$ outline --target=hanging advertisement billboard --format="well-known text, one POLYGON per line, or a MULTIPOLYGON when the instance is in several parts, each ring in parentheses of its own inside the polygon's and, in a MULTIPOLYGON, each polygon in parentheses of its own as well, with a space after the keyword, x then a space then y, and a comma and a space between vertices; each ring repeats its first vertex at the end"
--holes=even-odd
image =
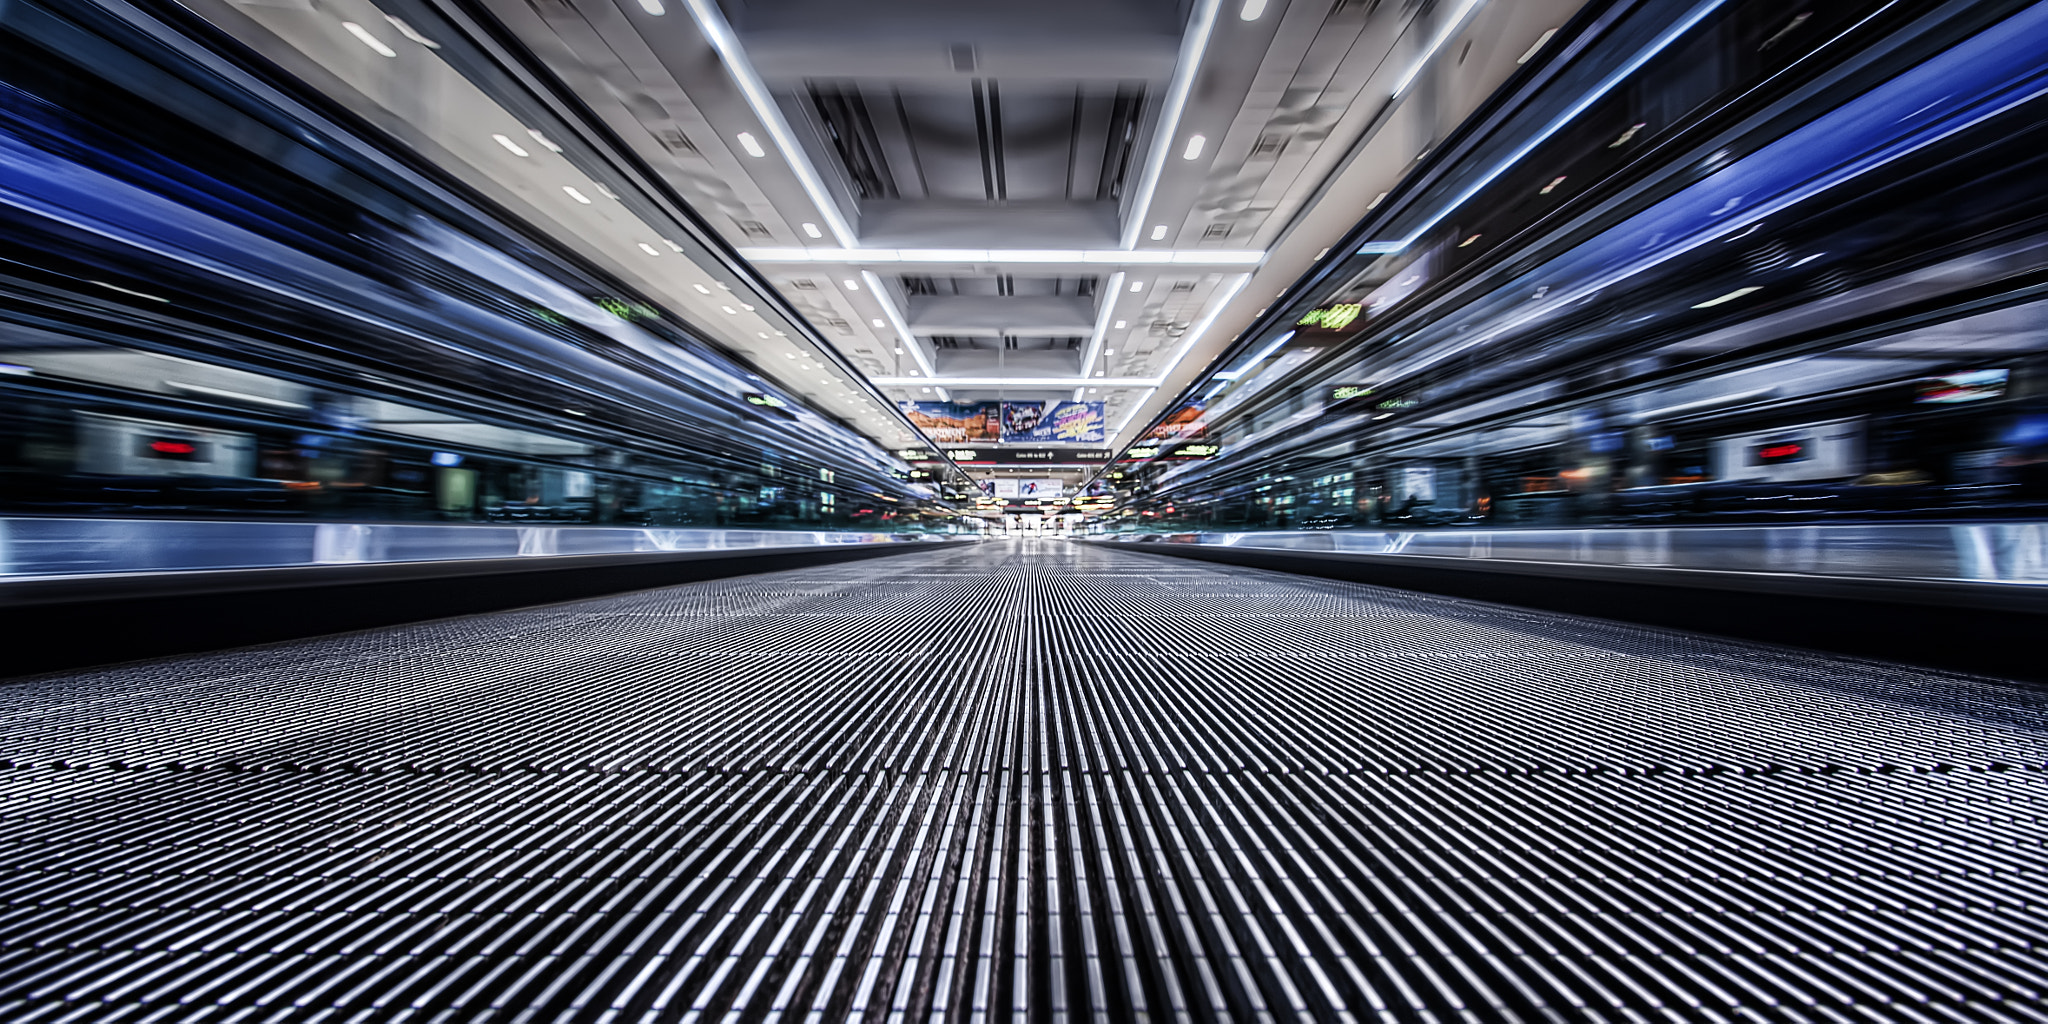
POLYGON ((1206 430, 1205 413, 1205 402, 1198 400, 1182 405, 1145 436, 1145 440, 1164 440, 1204 436, 1206 430))
POLYGON ((965 403, 937 402, 904 402, 901 407, 908 418, 932 441, 942 444, 975 443, 994 443, 1002 439, 1001 403, 993 402, 965 403))
POLYGON ((1073 442, 1101 444, 1106 439, 1104 402, 1044 401, 1004 401, 1002 405, 1002 441, 1013 443, 1073 442))

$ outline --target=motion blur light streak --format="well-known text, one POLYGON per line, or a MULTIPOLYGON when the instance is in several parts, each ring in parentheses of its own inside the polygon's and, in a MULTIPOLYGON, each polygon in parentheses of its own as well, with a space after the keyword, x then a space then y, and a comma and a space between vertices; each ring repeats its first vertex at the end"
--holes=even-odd
POLYGON ((1626 63, 1609 74, 1583 95, 1566 111, 1529 136, 1521 146, 1481 174, 1455 198, 1441 207, 1400 240, 1368 243, 1358 250, 1362 255, 1404 251, 1434 226, 1476 196, 1502 174, 1514 166, 1656 57, 1719 9, 1727 0, 1707 0, 1694 8, 1626 63))
POLYGON ((1695 304, 1690 308, 1699 309, 1710 308, 1756 292, 1761 290, 1761 287, 1752 286, 1738 289, 1709 300, 1695 304))
POLYGON ((1444 20, 1443 26, 1393 86, 1389 95, 1393 98, 1399 98, 1425 69, 1438 52, 1464 28, 1467 20, 1484 0, 1463 0, 1456 11, 1444 20))

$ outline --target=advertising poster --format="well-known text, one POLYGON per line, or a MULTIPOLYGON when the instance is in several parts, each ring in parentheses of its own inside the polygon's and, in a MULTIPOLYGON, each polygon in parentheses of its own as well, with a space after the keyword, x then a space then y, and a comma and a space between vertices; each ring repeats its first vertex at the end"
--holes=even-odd
POLYGON ((1059 497, 1063 492, 1063 483, 1056 479, 1024 479, 1018 481, 1018 496, 1026 498, 1059 497))
POLYGON ((1164 440, 1199 437, 1204 435, 1206 427, 1204 415, 1205 403, 1196 400, 1177 409, 1160 424, 1145 436, 1150 440, 1164 440))
POLYGON ((1105 410, 1102 402, 1044 401, 1009 401, 1002 403, 1002 441, 1014 443, 1058 442, 1103 443, 1105 439, 1105 410))
POLYGON ((1015 479, 1003 478, 992 481, 993 486, 992 495, 999 498, 1014 498, 1019 496, 1020 486, 1020 481, 1015 479))
POLYGON ((942 444, 975 443, 993 443, 1001 440, 1001 409, 999 403, 991 402, 972 403, 906 402, 901 406, 907 417, 932 441, 942 444))

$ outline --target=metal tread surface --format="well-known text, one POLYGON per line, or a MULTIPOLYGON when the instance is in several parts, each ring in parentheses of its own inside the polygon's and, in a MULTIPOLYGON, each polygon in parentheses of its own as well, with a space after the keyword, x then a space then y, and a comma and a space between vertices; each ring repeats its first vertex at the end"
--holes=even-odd
POLYGON ((1357 1021, 2046 1021, 2048 694, 2028 687, 1565 616, 1050 541, 1001 542, 15 682, 0 693, 0 1021, 51 1021, 1282 1020, 1357 1021))

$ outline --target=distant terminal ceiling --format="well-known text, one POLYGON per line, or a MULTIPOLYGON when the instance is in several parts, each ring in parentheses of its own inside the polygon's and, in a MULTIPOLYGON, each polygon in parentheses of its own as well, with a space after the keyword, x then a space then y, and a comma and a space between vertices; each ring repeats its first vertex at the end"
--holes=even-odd
POLYGON ((1038 250, 833 248, 741 248, 740 255, 756 263, 826 262, 856 264, 895 263, 964 264, 1017 263, 1116 265, 1120 266, 1169 264, 1227 266, 1255 266, 1264 260, 1266 253, 1254 250, 1038 250))

